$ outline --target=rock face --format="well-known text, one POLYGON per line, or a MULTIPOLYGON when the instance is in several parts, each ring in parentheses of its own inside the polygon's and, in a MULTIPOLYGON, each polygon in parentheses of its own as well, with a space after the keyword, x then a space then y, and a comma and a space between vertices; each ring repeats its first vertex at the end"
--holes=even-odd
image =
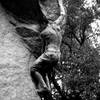
POLYGON ((34 84, 32 82, 29 71, 30 67, 32 63, 35 59, 35 58, 31 56, 30 52, 26 49, 24 44, 22 42, 20 38, 16 33, 15 29, 14 28, 9 22, 7 18, 6 14, 0 5, 0 100, 40 100, 40 99, 36 93, 35 90, 34 84))

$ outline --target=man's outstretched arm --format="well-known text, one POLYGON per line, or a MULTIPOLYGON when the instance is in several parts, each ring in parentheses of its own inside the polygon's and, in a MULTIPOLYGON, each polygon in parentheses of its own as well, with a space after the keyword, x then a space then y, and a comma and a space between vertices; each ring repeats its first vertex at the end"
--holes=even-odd
POLYGON ((57 19, 57 20, 53 21, 57 24, 60 25, 61 24, 65 24, 66 22, 66 10, 64 6, 64 0, 58 0, 58 4, 60 9, 60 15, 57 19))

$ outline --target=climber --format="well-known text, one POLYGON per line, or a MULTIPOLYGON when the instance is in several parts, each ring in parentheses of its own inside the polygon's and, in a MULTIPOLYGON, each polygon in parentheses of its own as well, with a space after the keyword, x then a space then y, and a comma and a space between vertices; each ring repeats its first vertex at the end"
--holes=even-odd
POLYGON ((60 16, 53 22, 48 23, 47 27, 40 33, 41 36, 44 41, 44 52, 41 56, 37 58, 35 62, 34 62, 32 67, 31 69, 31 73, 33 77, 33 79, 37 88, 37 91, 42 91, 40 92, 47 90, 47 91, 50 90, 49 80, 47 75, 53 67, 53 66, 57 65, 60 59, 61 52, 60 51, 60 47, 62 39, 62 35, 64 34, 64 28, 63 28, 66 22, 66 14, 65 9, 63 4, 63 0, 58 0, 59 5, 60 9, 60 16))

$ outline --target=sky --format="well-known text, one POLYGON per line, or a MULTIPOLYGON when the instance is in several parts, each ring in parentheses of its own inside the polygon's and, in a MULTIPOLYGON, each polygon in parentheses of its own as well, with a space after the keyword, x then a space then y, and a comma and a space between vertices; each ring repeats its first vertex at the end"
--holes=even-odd
POLYGON ((85 0, 84 3, 84 8, 91 8, 91 7, 96 5, 96 0, 85 0))
MULTIPOLYGON (((89 38, 91 42, 91 46, 95 48, 100 47, 100 19, 94 19, 94 20, 90 25, 92 29, 92 32, 88 35, 92 36, 89 38)), ((84 8, 91 8, 96 5, 96 0, 85 0, 84 3, 84 8)))
POLYGON ((92 41, 92 45, 95 49, 96 48, 100 46, 100 19, 93 19, 95 20, 91 23, 92 31, 90 34, 94 35, 89 39, 92 41))

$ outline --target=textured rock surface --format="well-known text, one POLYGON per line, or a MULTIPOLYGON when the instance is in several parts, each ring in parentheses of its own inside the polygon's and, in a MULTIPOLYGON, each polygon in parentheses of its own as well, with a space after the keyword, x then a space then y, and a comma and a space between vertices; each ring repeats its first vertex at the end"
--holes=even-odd
POLYGON ((0 8, 0 100, 40 100, 37 94, 36 94, 34 85, 31 80, 31 78, 29 74, 29 69, 31 65, 34 60, 27 49, 26 49, 24 44, 22 42, 20 38, 16 33, 13 26, 8 22, 6 15, 1 7, 0 8))

